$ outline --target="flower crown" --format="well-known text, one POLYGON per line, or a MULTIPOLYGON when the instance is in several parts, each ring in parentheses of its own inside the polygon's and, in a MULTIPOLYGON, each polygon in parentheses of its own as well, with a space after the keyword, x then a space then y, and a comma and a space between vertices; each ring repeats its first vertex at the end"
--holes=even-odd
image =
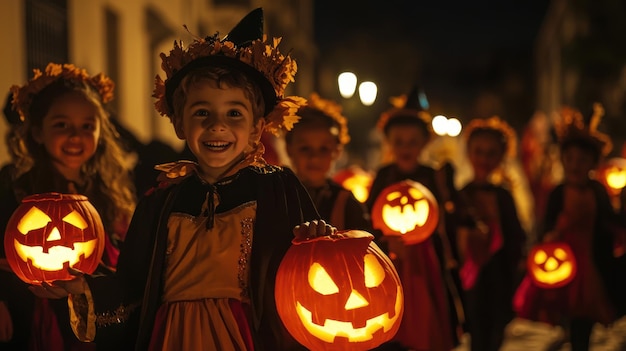
POLYGON ((113 98, 113 91, 115 85, 111 79, 102 73, 90 77, 85 69, 78 68, 72 64, 61 64, 49 63, 43 72, 38 69, 33 70, 34 74, 33 78, 22 87, 15 85, 10 88, 13 95, 13 108, 19 113, 21 122, 26 120, 29 110, 34 98, 45 88, 55 81, 61 79, 73 82, 78 82, 85 83, 93 88, 99 94, 103 104, 110 102, 113 98))
POLYGON ((336 124, 338 129, 336 134, 340 144, 345 145, 351 140, 348 132, 347 121, 346 117, 342 115, 342 107, 334 101, 323 99, 316 93, 312 93, 307 102, 306 108, 314 109, 331 118, 336 124))
POLYGON ((560 117, 555 124, 555 130, 558 140, 562 144, 569 140, 584 140, 597 147, 598 150, 602 156, 608 155, 612 149, 613 145, 609 136, 598 131, 597 128, 604 114, 604 107, 599 103, 593 104, 593 113, 588 124, 585 123, 585 120, 581 112, 565 105, 558 114, 560 117))
POLYGON ((197 38, 186 49, 181 42, 174 41, 174 46, 168 55, 161 53, 162 62, 161 66, 167 77, 164 82, 159 75, 156 76, 155 87, 153 95, 157 100, 155 104, 156 110, 163 116, 168 116, 172 121, 174 113, 172 103, 172 97, 175 90, 184 76, 194 68, 218 64, 233 66, 249 75, 258 82, 263 93, 266 105, 265 115, 266 123, 265 129, 277 135, 281 127, 289 131, 299 119, 296 114, 299 107, 306 105, 306 100, 297 96, 283 96, 286 87, 290 82, 294 82, 294 76, 297 70, 297 64, 289 55, 285 56, 280 53, 278 48, 281 38, 275 38, 269 44, 265 35, 260 39, 253 40, 247 46, 239 46, 228 40, 220 40, 217 34, 203 38, 197 38))
POLYGON ((392 118, 400 115, 407 116, 413 116, 425 124, 429 134, 432 134, 432 116, 427 111, 414 108, 405 107, 408 100, 407 95, 403 95, 392 97, 388 100, 392 106, 389 110, 382 112, 376 125, 376 126, 380 131, 384 131, 385 127, 392 118))
POLYGON ((500 133, 503 137, 506 144, 505 156, 509 158, 514 158, 517 153, 517 138, 516 133, 508 123, 496 116, 484 119, 479 119, 479 118, 471 120, 469 124, 465 128, 465 134, 467 139, 477 130, 492 130, 500 133))

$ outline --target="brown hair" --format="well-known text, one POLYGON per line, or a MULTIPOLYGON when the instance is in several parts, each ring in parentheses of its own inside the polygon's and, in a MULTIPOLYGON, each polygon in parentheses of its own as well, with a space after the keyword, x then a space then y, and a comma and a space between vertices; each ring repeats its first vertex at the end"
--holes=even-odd
MULTIPOLYGON (((127 161, 127 155, 119 142, 120 136, 110 120, 109 115, 102 104, 100 94, 92 87, 84 82, 58 79, 41 90, 34 98, 27 112, 28 116, 10 141, 10 146, 16 171, 15 178, 36 167, 44 168, 50 165, 49 156, 44 146, 36 142, 33 137, 33 128, 41 128, 45 116, 50 108, 57 99, 68 94, 79 94, 96 107, 96 117, 100 123, 101 129, 99 142, 95 153, 81 168, 81 174, 87 182, 85 194, 98 210, 103 218, 103 222, 108 233, 113 233, 113 223, 120 218, 131 218, 135 205, 134 187, 130 174, 130 166, 127 161)), ((37 184, 32 184, 34 192, 42 184, 59 184, 58 180, 45 179, 52 177, 62 177, 56 173, 36 172, 36 179, 32 180, 37 184)), ((57 191, 66 191, 66 189, 53 189, 57 191)))

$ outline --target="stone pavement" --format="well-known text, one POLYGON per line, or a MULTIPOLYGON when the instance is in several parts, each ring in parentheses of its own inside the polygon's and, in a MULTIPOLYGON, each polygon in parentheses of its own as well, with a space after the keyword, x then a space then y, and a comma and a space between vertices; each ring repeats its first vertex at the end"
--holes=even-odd
MULTIPOLYGON (((515 319, 507 327, 505 339, 501 351, 570 351, 570 345, 565 339, 565 334, 563 329, 559 327, 554 327, 547 324, 528 321, 529 320, 515 319)), ((609 328, 605 328, 600 325, 594 326, 591 338, 591 346, 590 351, 626 351, 626 317, 619 320, 609 328)), ((455 349, 455 351, 468 351, 467 338, 466 336, 462 345, 455 349)))

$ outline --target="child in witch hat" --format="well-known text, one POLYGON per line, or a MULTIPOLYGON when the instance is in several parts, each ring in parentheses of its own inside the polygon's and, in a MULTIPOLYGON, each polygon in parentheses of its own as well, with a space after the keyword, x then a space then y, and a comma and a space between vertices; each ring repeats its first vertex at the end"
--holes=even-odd
MULTIPOLYGON (((406 347, 417 350, 438 350, 447 351, 452 349, 454 342, 447 291, 441 264, 436 246, 444 236, 436 234, 417 244, 405 245, 399 237, 383 237, 387 242, 390 253, 402 281, 405 295, 405 308, 401 326, 394 340, 406 347)), ((378 170, 373 181, 368 199, 366 203, 370 211, 379 195, 385 188, 395 183, 408 179, 421 183, 439 199, 435 170, 418 162, 420 155, 432 136, 431 117, 424 107, 424 95, 416 85, 407 98, 398 99, 398 106, 384 112, 379 119, 377 126, 383 133, 391 155, 392 161, 378 170)))
POLYGON ((332 233, 334 229, 321 221, 305 189, 291 171, 267 164, 263 158, 263 146, 259 141, 263 130, 278 132, 281 128, 290 129, 298 119, 294 113, 305 101, 300 97, 283 97, 286 85, 292 81, 297 67, 292 57, 281 55, 277 48, 279 40, 267 43, 262 34, 262 9, 257 9, 244 18, 224 39, 212 36, 196 40, 185 49, 177 41, 169 54, 161 54, 166 80, 157 77, 155 93, 157 110, 172 121, 177 136, 185 141, 198 162, 180 161, 159 166, 163 182, 140 201, 133 217, 119 262, 116 276, 109 279, 83 275, 72 281, 46 287, 49 293, 70 294, 74 332, 83 340, 94 339, 99 347, 144 350, 279 350, 302 349, 286 331, 278 316, 274 299, 274 285, 277 269, 294 236, 318 236, 332 233))

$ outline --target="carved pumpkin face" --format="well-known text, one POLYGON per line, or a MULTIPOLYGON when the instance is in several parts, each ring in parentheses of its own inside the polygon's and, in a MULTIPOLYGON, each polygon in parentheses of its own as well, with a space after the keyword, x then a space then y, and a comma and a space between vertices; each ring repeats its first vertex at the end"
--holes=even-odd
POLYGON ((19 278, 30 284, 38 284, 44 281, 73 279, 67 268, 71 267, 87 273, 92 273, 97 267, 104 250, 104 231, 100 216, 85 196, 54 193, 47 193, 29 196, 23 199, 20 206, 13 213, 6 227, 4 244, 8 263, 19 278))
POLYGON ((436 228, 438 223, 439 211, 438 205, 433 195, 426 187, 419 183, 410 180, 406 180, 387 187, 380 193, 375 202, 372 209, 372 223, 375 228, 381 230, 384 235, 395 236, 401 236, 406 244, 415 244, 424 241, 433 233, 436 228))
POLYGON ((528 257, 527 266, 534 283, 538 286, 544 288, 557 288, 567 285, 575 276, 577 267, 574 255, 569 245, 562 242, 554 242, 550 243, 546 243, 535 246, 531 251, 528 257))
POLYGON ((352 167, 339 171, 333 176, 333 180, 344 187, 345 189, 350 190, 357 200, 363 203, 367 200, 373 179, 372 175, 357 166, 352 166, 352 167))
POLYGON ((277 273, 276 280, 275 298, 279 315, 290 334, 303 345, 312 350, 369 350, 391 339, 397 331, 400 324, 403 311, 403 295, 399 277, 389 258, 372 242, 374 236, 364 231, 344 231, 332 236, 321 237, 299 242, 295 240, 283 259, 277 273))

